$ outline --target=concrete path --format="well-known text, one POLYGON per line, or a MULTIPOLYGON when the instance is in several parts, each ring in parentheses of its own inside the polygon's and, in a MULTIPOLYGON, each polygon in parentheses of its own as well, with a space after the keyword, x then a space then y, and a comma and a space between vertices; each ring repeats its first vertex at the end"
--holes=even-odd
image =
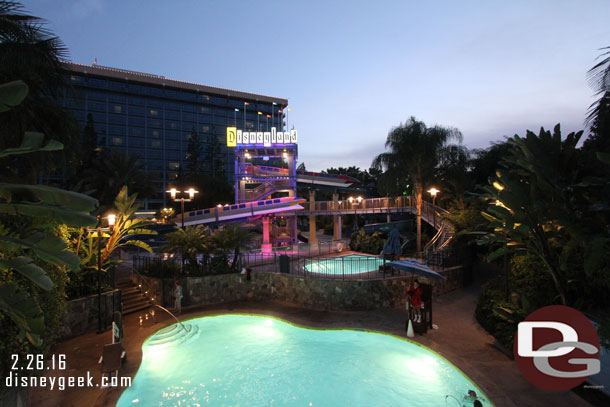
MULTIPOLYGON (((493 346, 494 340, 476 322, 473 315, 478 290, 473 288, 447 294, 434 302, 434 323, 438 325, 439 330, 431 330, 425 335, 416 335, 415 340, 438 352, 459 368, 477 384, 497 407, 549 406, 558 407, 588 406, 589 404, 572 392, 551 393, 537 389, 521 376, 514 361, 493 346)), ((180 318, 202 315, 232 312, 255 313, 276 316, 305 326, 335 328, 355 328, 377 330, 405 337, 404 329, 406 314, 403 309, 351 312, 338 312, 316 311, 293 307, 287 304, 242 302, 188 310, 180 318)), ((86 375, 88 370, 92 374, 94 383, 99 383, 100 375, 97 364, 103 345, 111 342, 111 331, 101 334, 87 334, 58 344, 53 352, 67 354, 67 371, 50 371, 48 375, 63 376, 86 375)), ((114 405, 123 390, 94 388, 74 388, 61 391, 36 390, 31 392, 31 406, 101 406, 114 405)), ((134 376, 141 362, 141 344, 150 334, 172 322, 169 317, 159 316, 157 324, 150 320, 140 327, 137 313, 126 317, 124 345, 129 359, 121 370, 119 376, 134 376)))

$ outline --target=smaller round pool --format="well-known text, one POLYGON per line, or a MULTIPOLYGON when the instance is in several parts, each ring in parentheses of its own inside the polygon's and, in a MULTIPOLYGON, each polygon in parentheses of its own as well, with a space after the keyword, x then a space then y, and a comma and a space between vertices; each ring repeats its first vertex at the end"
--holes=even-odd
POLYGON ((304 270, 313 273, 335 276, 352 275, 366 273, 379 270, 379 266, 383 265, 383 260, 373 256, 353 255, 345 256, 327 259, 306 261, 304 266, 304 270))

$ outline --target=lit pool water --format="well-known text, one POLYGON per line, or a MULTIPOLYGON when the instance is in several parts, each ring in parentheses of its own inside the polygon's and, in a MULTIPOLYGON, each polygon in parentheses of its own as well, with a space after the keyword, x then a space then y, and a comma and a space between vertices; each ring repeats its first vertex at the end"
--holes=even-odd
POLYGON ((336 276, 358 274, 379 270, 379 266, 383 264, 383 260, 373 256, 351 255, 328 259, 308 261, 304 266, 304 270, 314 273, 336 276))
MULTIPOLYGON (((158 340, 159 333, 148 338, 143 345, 143 360, 130 388, 125 390, 118 402, 118 407, 153 406, 224 406, 228 407, 263 406, 294 406, 331 407, 354 406, 372 407, 425 406, 460 406, 457 400, 446 395, 461 399, 472 388, 482 397, 481 390, 445 359, 425 348, 409 341, 389 335, 355 330, 320 330, 303 328, 277 319, 261 316, 230 314, 199 318, 187 321, 187 325, 198 327, 198 333, 180 345, 165 343, 166 347, 150 345, 158 340)), ((484 397, 484 406, 492 406, 484 397)))

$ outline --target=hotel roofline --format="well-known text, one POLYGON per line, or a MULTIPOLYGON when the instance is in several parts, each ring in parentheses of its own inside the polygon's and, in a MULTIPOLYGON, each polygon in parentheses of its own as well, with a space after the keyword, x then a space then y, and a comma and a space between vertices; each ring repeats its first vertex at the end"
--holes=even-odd
POLYGON ((97 65, 85 65, 64 61, 63 65, 67 71, 75 72, 85 74, 128 81, 173 88, 181 90, 189 90, 213 95, 243 99, 259 102, 276 103, 280 106, 284 107, 288 105, 288 100, 286 99, 234 90, 204 85, 188 82, 169 79, 162 76, 97 65))

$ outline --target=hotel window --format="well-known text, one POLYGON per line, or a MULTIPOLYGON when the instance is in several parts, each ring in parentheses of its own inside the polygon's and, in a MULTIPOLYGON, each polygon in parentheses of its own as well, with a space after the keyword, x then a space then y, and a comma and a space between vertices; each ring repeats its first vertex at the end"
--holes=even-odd
POLYGON ((159 115, 159 110, 155 109, 150 109, 150 116, 153 117, 158 117, 159 115))
POLYGON ((154 138, 159 138, 159 131, 157 130, 152 130, 151 132, 151 136, 154 138))
POLYGON ((169 162, 168 167, 171 170, 178 170, 180 167, 180 163, 178 162, 169 162))
POLYGON ((121 112, 122 114, 122 106, 120 105, 114 105, 114 113, 120 114, 121 112))
POLYGON ((148 123, 148 127, 162 128, 161 127, 162 121, 158 119, 149 119, 147 125, 148 123))
POLYGON ((123 138, 121 137, 112 137, 112 145, 119 146, 123 145, 123 138))

